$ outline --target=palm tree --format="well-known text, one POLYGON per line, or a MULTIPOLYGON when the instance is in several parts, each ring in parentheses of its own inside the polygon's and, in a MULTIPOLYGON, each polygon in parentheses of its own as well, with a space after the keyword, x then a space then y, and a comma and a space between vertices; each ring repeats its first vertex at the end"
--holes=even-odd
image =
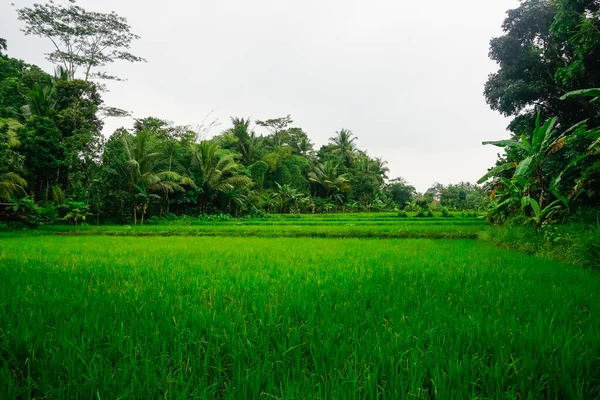
POLYGON ((244 118, 230 117, 233 127, 231 131, 238 141, 237 144, 237 150, 242 156, 242 160, 245 165, 251 165, 255 160, 254 156, 256 143, 256 137, 254 131, 249 131, 249 127, 251 122, 249 118, 245 119, 244 118))
POLYGON ((239 125, 241 125, 247 130, 249 129, 251 122, 251 118, 235 117, 231 116, 230 119, 234 128, 239 125))
MULTIPOLYGON (((13 197, 14 196, 27 194, 25 190, 27 183, 21 176, 14 172, 0 170, 0 200, 10 202, 13 197)), ((17 121, 13 119, 6 119, 1 122, 4 124, 3 130, 5 130, 5 139, 2 140, 7 144, 9 149, 17 147, 20 145, 17 132, 23 126, 17 121)))
POLYGON ((304 137, 299 141, 298 145, 298 149, 297 149, 300 155, 305 156, 306 156, 313 150, 313 146, 308 137, 304 137))
POLYGON ((70 75, 68 69, 62 66, 57 66, 54 71, 54 75, 53 80, 56 81, 68 81, 72 80, 70 75))
POLYGON ((277 194, 279 197, 280 212, 283 213, 287 212, 290 209, 298 210, 298 206, 300 202, 304 199, 305 195, 301 193, 295 188, 288 184, 281 185, 276 182, 277 189, 277 194))
POLYGON ((144 217, 146 213, 148 206, 152 200, 160 200, 160 196, 149 192, 147 187, 141 186, 136 185, 135 187, 137 192, 135 195, 136 200, 136 207, 141 210, 141 225, 145 224, 144 223, 144 217))
POLYGON ((43 117, 52 117, 55 113, 56 102, 54 99, 54 86, 48 85, 41 86, 39 83, 35 83, 27 95, 27 104, 21 107, 21 113, 26 118, 36 115, 43 117))
POLYGON ((7 119, 1 120, 0 126, 3 126, 3 129, 5 129, 6 142, 10 148, 17 147, 20 145, 18 134, 19 129, 24 126, 15 119, 9 118, 7 119))
POLYGON ((389 168, 387 166, 387 161, 383 160, 382 157, 378 157, 370 160, 370 169, 377 179, 381 185, 383 184, 386 179, 388 179, 387 173, 389 172, 389 168))
POLYGON ((17 174, 12 172, 7 172, 3 173, 0 173, 0 200, 3 200, 9 203, 13 197, 20 194, 25 195, 25 187, 27 186, 27 182, 17 174))
POLYGON ((355 153, 357 149, 355 142, 357 139, 350 130, 342 129, 336 132, 336 136, 332 137, 329 139, 332 145, 332 149, 334 154, 338 156, 345 166, 350 166, 354 164, 355 153))
MULTIPOLYGON (((181 175, 176 172, 162 169, 163 167, 164 156, 157 147, 155 137, 150 130, 144 128, 137 132, 135 136, 129 135, 123 136, 122 140, 125 156, 123 168, 128 178, 128 186, 133 199, 133 210, 134 224, 137 224, 137 211, 139 208, 138 199, 143 199, 140 197, 136 197, 136 193, 148 191, 153 192, 160 193, 166 196, 175 191, 185 191, 181 185, 182 181, 181 175)), ((142 222, 145 211, 145 206, 142 215, 142 222)))
POLYGON ((246 187, 240 187, 229 190, 223 191, 223 193, 227 199, 228 203, 228 207, 229 213, 233 215, 237 218, 239 211, 247 209, 248 205, 248 198, 246 187))
POLYGON ((236 175, 241 166, 230 155, 218 156, 219 145, 209 141, 203 141, 199 144, 195 144, 191 146, 191 164, 190 176, 194 177, 196 182, 203 191, 201 195, 202 199, 202 207, 204 211, 208 211, 208 205, 219 192, 231 190, 237 187, 249 185, 252 179, 244 175, 236 175))
POLYGON ((335 164, 332 160, 328 160, 323 164, 318 164, 314 166, 313 171, 308 174, 309 181, 316 183, 324 188, 326 192, 326 197, 335 192, 344 192, 350 189, 349 179, 347 178, 346 174, 338 174, 338 164, 335 164))

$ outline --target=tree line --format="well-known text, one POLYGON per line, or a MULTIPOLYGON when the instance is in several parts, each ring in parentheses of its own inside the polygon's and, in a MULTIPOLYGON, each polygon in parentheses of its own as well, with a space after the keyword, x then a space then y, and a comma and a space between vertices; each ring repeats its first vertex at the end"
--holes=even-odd
POLYGON ((131 129, 120 128, 107 138, 102 137, 103 117, 129 115, 126 111, 103 104, 102 94, 106 89, 102 80, 119 78, 98 70, 115 61, 143 62, 142 58, 129 52, 130 44, 139 37, 132 33, 127 21, 118 15, 89 12, 73 3, 62 4, 46 3, 17 9, 18 18, 25 23, 24 33, 49 38, 56 48, 46 58, 57 66, 52 75, 39 68, 8 56, 6 40, 0 40, 0 215, 5 220, 12 218, 47 223, 63 220, 144 224, 147 219, 166 216, 223 213, 235 216, 271 213, 311 213, 373 211, 428 208, 432 202, 456 209, 479 208, 483 198, 481 188, 470 184, 438 185, 422 196, 402 178, 388 179, 387 162, 358 148, 356 136, 349 129, 339 129, 322 148, 316 149, 306 132, 295 124, 290 115, 254 121, 247 117, 231 117, 231 126, 209 140, 204 130, 178 125, 157 117, 136 119, 131 129), (268 134, 257 135, 258 127, 268 134))

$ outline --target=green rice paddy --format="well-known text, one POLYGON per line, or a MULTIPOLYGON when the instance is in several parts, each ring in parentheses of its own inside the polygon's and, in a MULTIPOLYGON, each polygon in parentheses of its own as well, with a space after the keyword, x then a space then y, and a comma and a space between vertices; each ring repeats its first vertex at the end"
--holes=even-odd
POLYGON ((188 226, 109 227, 51 230, 30 234, 2 234, 0 244, 0 398, 63 399, 186 399, 191 398, 264 399, 539 399, 600 399, 600 273, 555 261, 496 248, 473 238, 486 227, 477 219, 421 220, 347 216, 301 218, 316 223, 303 225, 292 218, 269 218, 259 221, 192 224, 188 226), (403 231, 422 233, 419 239, 353 238, 352 232, 382 233, 403 231), (343 238, 316 238, 288 233, 299 231, 308 236, 316 232, 351 232, 343 238), (178 231, 209 232, 211 237, 195 237, 191 234, 162 237, 178 231), (431 232, 455 232, 438 241, 431 232), (476 235, 462 240, 460 231, 476 235), (123 236, 114 236, 114 232, 131 232, 123 236))

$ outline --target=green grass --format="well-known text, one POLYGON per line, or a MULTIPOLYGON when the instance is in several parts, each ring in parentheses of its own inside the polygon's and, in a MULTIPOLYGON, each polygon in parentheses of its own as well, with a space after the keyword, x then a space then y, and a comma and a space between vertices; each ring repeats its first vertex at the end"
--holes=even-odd
POLYGON ((370 398, 460 399, 483 398, 522 399, 600 399, 600 273, 553 261, 499 249, 476 240, 409 240, 199 237, 22 236, 0 237, 0 398, 176 399, 193 398, 308 398, 337 399, 370 398))
POLYGON ((479 233, 487 228, 485 221, 474 218, 415 218, 405 219, 391 216, 385 213, 370 214, 304 215, 300 216, 274 215, 259 219, 244 219, 228 221, 202 221, 198 219, 184 219, 158 225, 130 226, 86 226, 82 227, 66 226, 52 226, 40 228, 38 232, 79 236, 86 235, 129 236, 234 236, 317 238, 398 238, 459 239, 476 239, 479 233))
POLYGON ((238 236, 316 238, 419 238, 442 239, 475 239, 482 228, 480 225, 452 226, 443 224, 439 225, 402 225, 397 224, 389 225, 376 225, 352 224, 336 225, 325 224, 308 226, 298 224, 282 225, 276 226, 270 225, 212 224, 189 226, 161 226, 137 226, 131 227, 113 226, 88 227, 77 229, 70 227, 50 227, 47 232, 50 233, 77 236, 88 235, 126 236, 226 236, 233 237, 238 236))

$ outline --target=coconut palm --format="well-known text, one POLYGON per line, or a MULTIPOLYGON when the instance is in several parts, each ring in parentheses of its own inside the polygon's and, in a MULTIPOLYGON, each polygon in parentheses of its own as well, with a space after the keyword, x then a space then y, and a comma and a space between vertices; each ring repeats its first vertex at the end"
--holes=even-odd
POLYGON ((0 133, 3 129, 5 132, 6 142, 10 148, 17 147, 21 144, 20 143, 18 135, 18 131, 24 126, 16 120, 17 119, 9 118, 0 120, 0 133))
POLYGON ((255 160, 254 153, 255 155, 256 139, 254 131, 249 131, 249 127, 251 122, 249 118, 247 119, 234 117, 230 117, 233 125, 231 131, 237 139, 237 151, 241 154, 243 163, 246 165, 252 164, 255 160))
POLYGON ((239 125, 242 125, 247 131, 249 128, 251 123, 251 119, 250 118, 236 117, 232 117, 234 116, 230 117, 231 122, 234 128, 239 125))
POLYGON ((357 139, 350 130, 342 129, 336 132, 336 136, 329 138, 332 146, 333 153, 338 156, 345 166, 353 166, 357 148, 355 142, 357 139))
POLYGON ((13 172, 7 172, 3 173, 0 173, 0 200, 3 200, 9 203, 14 196, 22 195, 26 195, 25 189, 27 182, 21 177, 17 174, 13 172))
POLYGON ((126 135, 122 137, 122 140, 125 158, 123 165, 123 169, 128 179, 129 190, 133 198, 133 210, 134 224, 137 224, 137 212, 139 208, 137 193, 148 191, 161 194, 165 196, 176 191, 186 191, 181 185, 183 184, 181 175, 175 171, 164 170, 164 157, 156 143, 156 138, 149 129, 142 129, 134 135, 126 135))
POLYGON ((56 102, 54 99, 54 92, 55 94, 54 86, 48 85, 41 86, 39 83, 35 83, 32 88, 27 94, 27 104, 21 107, 21 112, 24 118, 28 118, 33 115, 37 115, 43 117, 51 117, 55 114, 56 110, 55 111, 56 102))
POLYGON ((309 181, 313 182, 323 187, 326 193, 326 198, 332 193, 338 192, 344 192, 350 189, 349 179, 347 178, 346 174, 338 174, 338 169, 339 165, 335 163, 331 159, 322 164, 318 164, 313 167, 313 171, 308 174, 309 181))
POLYGON ((228 155, 218 156, 219 146, 211 141, 203 141, 199 144, 195 144, 191 146, 191 155, 190 176, 194 177, 197 184, 202 190, 201 197, 202 199, 201 206, 206 212, 209 204, 218 193, 234 189, 234 188, 248 185, 252 182, 248 176, 236 174, 241 167, 232 156, 228 155))
POLYGON ((388 163, 380 157, 376 157, 378 158, 370 159, 370 170, 375 176, 380 184, 382 185, 386 179, 388 179, 387 173, 389 172, 388 163))

